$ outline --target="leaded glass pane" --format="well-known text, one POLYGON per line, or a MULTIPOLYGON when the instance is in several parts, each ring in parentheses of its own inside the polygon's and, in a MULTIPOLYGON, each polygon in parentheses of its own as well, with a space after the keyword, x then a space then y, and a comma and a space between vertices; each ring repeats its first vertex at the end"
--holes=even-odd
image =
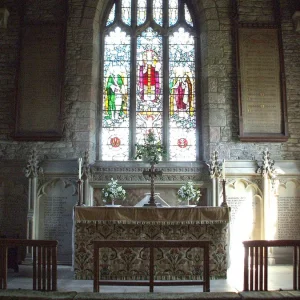
POLYGON ((147 9, 147 0, 138 0, 137 5, 137 24, 138 26, 142 24, 146 21, 147 9))
POLYGON ((194 41, 194 37, 192 36, 181 27, 177 32, 170 36, 169 43, 169 52, 170 56, 169 65, 169 85, 170 89, 169 108, 170 150, 170 160, 182 160, 183 152, 185 156, 185 160, 195 160, 196 122, 195 103, 195 76, 194 41))
POLYGON ((151 28, 149 28, 141 34, 137 39, 137 96, 136 94, 137 102, 137 111, 140 112, 150 113, 155 112, 162 112, 162 68, 161 70, 162 62, 162 37, 151 28))
POLYGON ((153 16, 154 20, 158 25, 162 26, 163 22, 163 15, 162 4, 162 0, 153 0, 153 16))
POLYGON ((193 24, 191 16, 188 8, 186 4, 184 6, 185 18, 186 22, 191 26, 193 26, 193 24))
POLYGON ((131 23, 131 0, 122 0, 122 19, 125 24, 130 25, 131 23))
POLYGON ((170 132, 169 139, 170 145, 169 152, 170 160, 173 161, 195 161, 196 159, 196 130, 194 129, 190 129, 180 128, 176 127, 170 127, 170 132))
POLYGON ((128 36, 117 27, 115 30, 105 37, 104 71, 103 94, 103 120, 102 127, 129 127, 129 92, 130 70, 130 44, 131 38, 128 36))
POLYGON ((162 127, 162 113, 160 112, 152 112, 154 113, 148 112, 150 113, 145 112, 141 112, 136 114, 136 119, 137 121, 136 126, 142 128, 146 128, 148 129, 156 127, 162 127))
POLYGON ((175 24, 178 20, 178 0, 169 0, 169 26, 171 26, 175 24))
POLYGON ((112 8, 108 17, 108 19, 106 23, 106 26, 110 25, 112 22, 113 24, 113 22, 115 18, 115 3, 112 8))
POLYGON ((129 128, 102 128, 102 160, 107 161, 121 161, 128 160, 129 156, 129 128))

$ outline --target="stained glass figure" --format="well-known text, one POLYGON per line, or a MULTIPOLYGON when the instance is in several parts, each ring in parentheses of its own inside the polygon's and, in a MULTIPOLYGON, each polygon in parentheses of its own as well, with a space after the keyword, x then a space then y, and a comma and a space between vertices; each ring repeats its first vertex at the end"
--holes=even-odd
POLYGON ((127 101, 128 95, 126 89, 127 85, 126 84, 126 79, 124 75, 124 71, 117 66, 111 68, 110 73, 107 80, 105 90, 106 88, 105 111, 108 113, 105 117, 106 120, 112 120, 124 118, 127 113, 127 101))
POLYGON ((115 3, 112 8, 108 17, 108 19, 106 23, 106 26, 109 26, 112 22, 113 24, 113 22, 115 18, 115 3))
POLYGON ((162 5, 162 0, 153 0, 153 18, 156 23, 161 26, 162 26, 163 22, 163 17, 162 12, 163 14, 162 5))
POLYGON ((161 96, 162 92, 161 80, 162 80, 161 68, 162 62, 162 38, 155 32, 149 27, 137 40, 138 65, 137 76, 138 80, 137 93, 137 110, 146 112, 153 111, 158 111, 162 110, 161 96))
POLYGON ((193 26, 193 23, 191 15, 188 8, 186 4, 184 6, 185 19, 188 25, 189 24, 191 26, 193 26))
POLYGON ((122 20, 125 24, 130 25, 131 23, 131 0, 122 0, 122 20))
POLYGON ((178 0, 169 0, 169 26, 175 25, 178 20, 178 0))
POLYGON ((143 24, 144 23, 145 23, 147 15, 147 0, 138 0, 137 3, 137 24, 138 26, 143 24))
POLYGON ((105 44, 104 61, 103 95, 102 139, 102 160, 127 160, 129 155, 129 103, 130 105, 129 96, 130 52, 131 46, 131 38, 117 26, 115 30, 110 32, 104 39, 105 44))
POLYGON ((129 106, 128 81, 130 66, 130 49, 131 47, 130 42, 131 40, 129 36, 118 27, 114 31, 110 32, 105 38, 105 53, 104 57, 105 61, 104 66, 104 97, 103 110, 104 114, 103 123, 103 127, 112 127, 116 126, 121 127, 129 127, 128 112, 129 106))
POLYGON ((196 156, 194 151, 196 146, 196 127, 195 104, 195 78, 194 71, 195 67, 194 50, 194 37, 187 32, 185 32, 183 28, 179 28, 179 30, 172 35, 171 35, 169 40, 170 54, 169 72, 170 76, 169 84, 170 90, 169 114, 170 118, 169 124, 170 132, 170 144, 169 151, 171 160, 182 160, 183 155, 190 160, 195 160, 196 156))

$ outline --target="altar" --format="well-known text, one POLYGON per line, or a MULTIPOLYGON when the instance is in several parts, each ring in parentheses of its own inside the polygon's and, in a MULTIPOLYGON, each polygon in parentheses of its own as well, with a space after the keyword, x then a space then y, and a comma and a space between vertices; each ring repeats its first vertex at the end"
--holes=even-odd
MULTIPOLYGON (((215 279, 226 278, 228 241, 228 226, 230 209, 225 207, 164 207, 160 208, 146 207, 84 207, 75 207, 74 214, 74 263, 75 279, 93 279, 93 247, 92 242, 97 240, 210 240, 210 278, 215 279)), ((148 254, 145 249, 124 249, 104 249, 101 255, 100 268, 100 279, 141 280, 147 278, 148 254)), ((202 277, 203 259, 195 249, 181 249, 158 249, 155 254, 157 263, 155 273, 156 280, 180 279, 185 280, 196 280, 202 277)))

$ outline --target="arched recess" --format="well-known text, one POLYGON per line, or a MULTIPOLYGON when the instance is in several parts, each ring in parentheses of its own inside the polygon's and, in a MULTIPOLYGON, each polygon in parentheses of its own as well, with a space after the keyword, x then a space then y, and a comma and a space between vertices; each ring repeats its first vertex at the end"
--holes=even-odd
POLYGON ((229 182, 226 188, 226 196, 228 205, 231 209, 230 235, 229 248, 229 276, 234 273, 236 278, 238 273, 242 279, 243 275, 243 270, 244 248, 242 242, 246 240, 260 239, 264 236, 263 231, 264 218, 263 205, 263 195, 262 191, 256 183, 254 183, 247 179, 240 178, 229 182))

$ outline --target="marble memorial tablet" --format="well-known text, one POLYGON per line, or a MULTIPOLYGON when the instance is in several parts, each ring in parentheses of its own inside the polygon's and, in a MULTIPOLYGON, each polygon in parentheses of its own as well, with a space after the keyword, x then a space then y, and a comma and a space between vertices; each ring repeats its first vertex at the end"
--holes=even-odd
POLYGON ((284 112, 283 86, 281 80, 282 69, 281 71, 280 51, 278 37, 278 30, 273 28, 240 28, 238 36, 239 70, 240 75, 239 82, 240 128, 240 139, 243 141, 274 141, 286 139, 284 112))

